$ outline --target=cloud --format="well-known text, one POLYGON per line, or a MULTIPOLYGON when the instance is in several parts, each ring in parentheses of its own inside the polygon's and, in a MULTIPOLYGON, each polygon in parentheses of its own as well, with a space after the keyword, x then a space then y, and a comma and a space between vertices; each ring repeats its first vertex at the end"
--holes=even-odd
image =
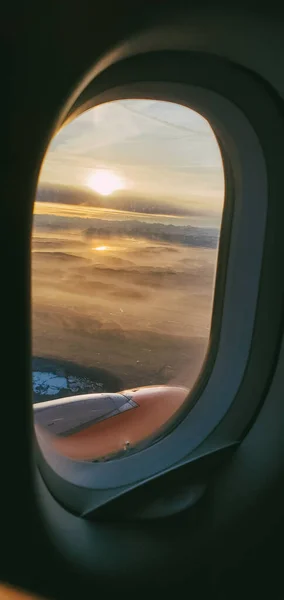
POLYGON ((170 224, 166 225, 159 223, 146 223, 142 221, 132 220, 123 222, 119 221, 107 221, 92 219, 92 225, 84 231, 84 235, 88 238, 97 239, 102 238, 105 240, 114 236, 139 238, 194 247, 217 248, 219 233, 217 229, 209 229, 186 226, 178 226, 170 224))
POLYGON ((75 229, 81 230, 83 235, 86 239, 99 240, 108 240, 116 237, 123 238, 145 239, 155 241, 194 247, 217 248, 219 236, 219 228, 207 228, 195 227, 188 225, 181 225, 165 224, 157 222, 151 223, 142 220, 106 220, 92 218, 90 226, 90 219, 75 217, 68 217, 42 214, 40 215, 35 215, 34 222, 35 226, 38 230, 51 231, 61 231, 75 229))
MULTIPOLYGON (((36 201, 40 203, 48 203, 61 204, 69 206, 90 207, 125 211, 144 214, 179 216, 201 216, 204 212, 201 205, 196 203, 196 198, 194 203, 177 203, 176 198, 169 197, 159 198, 152 196, 135 195, 130 192, 127 193, 123 191, 115 192, 109 197, 103 197, 98 193, 65 186, 50 186, 45 184, 38 187, 36 201)), ((207 208, 206 214, 215 212, 207 208)))
POLYGON ((34 251, 32 256, 37 256, 37 255, 41 258, 47 258, 56 261, 61 261, 68 262, 73 261, 79 262, 77 261, 84 262, 88 260, 88 259, 84 257, 64 252, 49 251, 41 251, 43 252, 34 251))

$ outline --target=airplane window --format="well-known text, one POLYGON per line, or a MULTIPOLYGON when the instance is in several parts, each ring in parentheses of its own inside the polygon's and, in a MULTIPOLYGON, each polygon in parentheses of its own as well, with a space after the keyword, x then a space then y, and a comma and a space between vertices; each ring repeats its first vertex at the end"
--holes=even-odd
POLYGON ((89 110, 61 129, 51 142, 41 170, 34 209, 32 248, 33 400, 35 426, 38 437, 48 438, 56 449, 71 458, 92 461, 109 459, 137 449, 142 442, 155 436, 181 407, 201 370, 209 340, 218 245, 224 199, 224 175, 221 155, 216 138, 207 120, 189 108, 165 101, 128 99, 109 102, 89 110))

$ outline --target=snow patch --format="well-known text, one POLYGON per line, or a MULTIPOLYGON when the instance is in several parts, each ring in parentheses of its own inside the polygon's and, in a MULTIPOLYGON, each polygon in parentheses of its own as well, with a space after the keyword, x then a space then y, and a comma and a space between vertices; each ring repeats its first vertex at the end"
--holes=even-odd
POLYGON ((51 395, 59 393, 63 389, 68 389, 68 383, 66 377, 61 377, 51 372, 43 372, 37 371, 33 373, 33 391, 38 394, 45 395, 51 395))
POLYGON ((56 395, 65 390, 69 391, 72 394, 94 392, 99 391, 103 388, 103 384, 98 382, 94 382, 89 379, 84 377, 68 376, 63 376, 59 375, 54 372, 33 371, 33 390, 35 394, 46 396, 56 395))

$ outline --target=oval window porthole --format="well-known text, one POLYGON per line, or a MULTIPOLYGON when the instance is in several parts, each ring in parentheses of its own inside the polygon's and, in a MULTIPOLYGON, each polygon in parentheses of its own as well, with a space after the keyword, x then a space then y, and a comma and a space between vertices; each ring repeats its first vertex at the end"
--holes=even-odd
POLYGON ((32 249, 33 347, 33 394, 35 426, 38 436, 50 440, 54 448, 69 458, 88 461, 107 460, 135 451, 142 442, 155 438, 183 404, 200 372, 209 342, 219 237, 224 199, 224 173, 220 150, 212 128, 204 117, 189 108, 165 101, 128 99, 109 102, 89 110, 61 129, 51 142, 41 170, 34 210, 32 249))

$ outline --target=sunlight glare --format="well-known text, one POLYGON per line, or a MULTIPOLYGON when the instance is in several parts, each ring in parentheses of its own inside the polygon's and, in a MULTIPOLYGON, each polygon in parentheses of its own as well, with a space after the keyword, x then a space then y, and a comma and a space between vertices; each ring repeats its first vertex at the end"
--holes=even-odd
POLYGON ((109 195, 118 190, 126 188, 124 180, 112 171, 107 169, 98 169, 89 176, 86 183, 89 188, 98 193, 102 195, 109 195))
POLYGON ((108 247, 103 245, 102 246, 94 247, 93 249, 97 251, 103 251, 107 250, 108 247))

